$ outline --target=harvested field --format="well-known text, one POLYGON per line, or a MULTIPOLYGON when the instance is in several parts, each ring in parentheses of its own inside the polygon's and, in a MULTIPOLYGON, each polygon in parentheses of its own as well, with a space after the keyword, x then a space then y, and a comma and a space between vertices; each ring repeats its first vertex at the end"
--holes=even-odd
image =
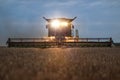
POLYGON ((44 49, 36 48, 0 48, 0 80, 120 80, 120 48, 48 48, 44 49))

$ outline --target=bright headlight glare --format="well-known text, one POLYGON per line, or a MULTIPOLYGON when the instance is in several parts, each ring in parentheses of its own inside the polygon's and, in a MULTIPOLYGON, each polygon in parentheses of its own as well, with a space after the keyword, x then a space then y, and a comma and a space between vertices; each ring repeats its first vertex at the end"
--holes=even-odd
POLYGON ((64 27, 68 26, 68 22, 63 22, 58 20, 54 20, 50 23, 51 25, 51 26, 55 28, 64 27))
POLYGON ((57 27, 56 28, 60 26, 60 22, 57 20, 55 20, 51 22, 51 26, 53 27, 57 27))
POLYGON ((61 22, 61 25, 64 26, 68 26, 68 23, 66 22, 61 22))

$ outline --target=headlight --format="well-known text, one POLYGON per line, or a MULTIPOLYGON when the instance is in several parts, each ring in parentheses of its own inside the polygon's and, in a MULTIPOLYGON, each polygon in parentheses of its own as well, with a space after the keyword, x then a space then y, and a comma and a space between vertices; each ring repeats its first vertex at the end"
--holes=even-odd
POLYGON ((68 26, 68 23, 67 22, 61 22, 61 26, 66 26, 64 27, 68 26))
POLYGON ((51 27, 56 28, 63 27, 67 27, 68 26, 68 22, 61 21, 57 20, 53 20, 52 22, 51 20, 51 24, 50 22, 51 27))
POLYGON ((61 27, 60 26, 60 21, 58 20, 54 20, 51 22, 51 26, 55 28, 61 27))

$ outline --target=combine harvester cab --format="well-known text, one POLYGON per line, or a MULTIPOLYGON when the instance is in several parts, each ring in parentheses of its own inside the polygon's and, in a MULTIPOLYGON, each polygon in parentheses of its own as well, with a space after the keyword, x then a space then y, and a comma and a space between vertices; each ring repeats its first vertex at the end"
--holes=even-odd
POLYGON ((62 46, 69 47, 111 47, 113 43, 113 42, 112 38, 79 38, 79 34, 77 29, 75 32, 75 34, 77 35, 73 36, 74 33, 72 33, 74 29, 74 25, 72 24, 72 20, 73 22, 76 18, 75 16, 73 19, 63 18, 58 18, 48 19, 44 17, 43 17, 47 22, 46 27, 48 30, 48 37, 42 38, 9 38, 7 41, 8 48, 9 47, 37 47, 41 48, 52 47, 64 47, 62 46))

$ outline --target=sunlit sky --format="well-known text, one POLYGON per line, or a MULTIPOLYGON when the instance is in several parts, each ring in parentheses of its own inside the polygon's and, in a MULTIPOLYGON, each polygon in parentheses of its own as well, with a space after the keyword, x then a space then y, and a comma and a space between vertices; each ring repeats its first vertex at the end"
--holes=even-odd
POLYGON ((0 45, 5 45, 6 42, 9 37, 42 37, 47 36, 47 30, 45 27, 45 20, 41 17, 52 18, 63 17, 68 18, 72 18, 76 16, 77 16, 76 20, 73 22, 75 26, 75 28, 79 30, 79 36, 83 38, 90 37, 94 38, 103 37, 112 37, 115 42, 120 42, 120 0, 0 0, 0 45))

